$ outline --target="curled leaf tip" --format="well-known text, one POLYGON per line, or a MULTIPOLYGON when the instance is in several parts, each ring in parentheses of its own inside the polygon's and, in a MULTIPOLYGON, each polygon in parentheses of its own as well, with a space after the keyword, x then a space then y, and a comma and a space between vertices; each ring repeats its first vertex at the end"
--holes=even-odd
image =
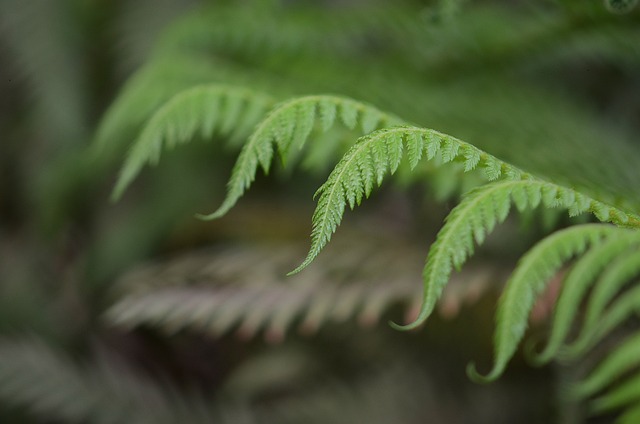
POLYGON ((293 270, 288 273, 287 272, 287 276, 291 276, 296 274, 300 272, 304 269, 312 262, 314 257, 313 258, 310 254, 300 265, 293 270))
POLYGON ((496 367, 493 368, 489 373, 485 375, 481 374, 477 371, 476 366, 474 362, 470 362, 466 368, 466 372, 469 379, 476 383, 481 384, 487 384, 492 382, 496 380, 501 374, 502 370, 496 367))
POLYGON ((208 221, 212 220, 217 219, 224 215, 224 213, 218 213, 218 211, 217 211, 210 214, 195 214, 196 218, 204 221, 208 221))
POLYGON ((201 220, 208 221, 218 219, 224 216, 230 210, 234 203, 225 202, 215 211, 209 214, 195 214, 195 217, 201 220))
POLYGON ((416 320, 416 321, 406 324, 399 324, 393 321, 389 321, 388 323, 393 329, 401 331, 408 331, 413 330, 422 325, 424 321, 420 321, 416 320))
POLYGON ((534 366, 542 366, 548 363, 552 358, 552 354, 548 347, 539 352, 536 348, 542 341, 542 337, 532 337, 524 343, 523 349, 523 353, 528 362, 534 366))

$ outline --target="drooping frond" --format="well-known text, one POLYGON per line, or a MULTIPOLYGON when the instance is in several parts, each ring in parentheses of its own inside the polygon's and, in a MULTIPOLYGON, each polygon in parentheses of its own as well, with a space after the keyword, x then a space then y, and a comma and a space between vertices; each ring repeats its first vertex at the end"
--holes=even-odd
MULTIPOLYGON (((464 203, 465 213, 460 212, 461 220, 460 228, 455 227, 450 219, 441 233, 446 235, 446 231, 460 231, 460 237, 447 237, 443 252, 455 251, 457 256, 452 263, 448 255, 441 258, 437 255, 439 242, 435 244, 430 255, 439 258, 431 262, 434 269, 425 270, 425 280, 431 281, 436 274, 443 285, 449 275, 444 269, 461 266, 473 246, 471 235, 481 244, 486 229, 490 230, 496 222, 502 221, 508 213, 511 197, 519 210, 536 207, 541 200, 547 208, 564 207, 572 217, 590 210, 599 220, 624 225, 630 220, 640 225, 638 217, 602 203, 572 189, 532 179, 531 175, 486 153, 467 143, 433 130, 411 127, 395 127, 381 130, 360 138, 335 167, 325 183, 315 194, 320 196, 312 220, 313 224, 311 248, 305 260, 293 273, 298 272, 311 263, 323 247, 327 244, 340 222, 347 204, 352 209, 368 196, 376 185, 380 185, 387 172, 393 174, 399 166, 405 151, 412 170, 423 157, 427 160, 437 159, 439 165, 455 161, 463 162, 465 173, 481 166, 487 179, 491 181, 502 177, 510 180, 526 182, 496 186, 486 193, 484 207, 496 209, 484 211, 472 202, 464 203), (469 225, 473 219, 477 221, 469 225)), ((436 299, 428 295, 429 300, 416 325, 423 321, 431 311, 436 299)), ((461 212, 462 203, 456 210, 461 212)), ((432 289, 441 285, 436 283, 432 289)))
MULTIPOLYGON (((593 246, 589 250, 572 268, 562 283, 562 288, 555 308, 555 312, 549 340, 543 351, 531 358, 536 364, 544 364, 554 358, 558 353, 568 335, 580 305, 583 301, 586 294, 595 283, 595 293, 612 288, 615 294, 618 279, 605 276, 618 273, 620 261, 613 261, 617 256, 630 250, 637 249, 640 242, 640 234, 636 231, 632 231, 620 229, 611 229, 603 242, 593 246), (602 272, 602 278, 598 278, 602 272)), ((604 307, 601 302, 595 301, 602 306, 591 306, 584 323, 584 327, 589 327, 599 318, 604 307)), ((590 305, 594 305, 594 300, 603 297, 592 293, 590 305)), ((637 253, 633 256, 638 257, 637 253)))
MULTIPOLYGON (((608 268, 603 272, 594 289, 586 308, 583 329, 586 330, 595 326, 600 319, 607 306, 618 293, 622 290, 625 285, 629 283, 640 274, 640 246, 635 243, 629 243, 627 250, 617 258, 609 264, 608 268)), ((575 343, 580 343, 580 336, 575 343)), ((636 235, 634 241, 638 240, 636 235)))
POLYGON ((162 150, 170 150, 177 145, 189 141, 197 134, 206 139, 216 133, 238 139, 248 136, 253 128, 275 101, 270 96, 244 88, 214 84, 194 87, 178 93, 153 114, 132 146, 121 172, 113 194, 113 199, 118 199, 146 163, 157 164, 162 150))
POLYGON ((227 196, 218 210, 208 215, 201 215, 201 219, 215 219, 224 215, 237 201, 249 187, 254 180, 259 165, 266 174, 272 164, 275 146, 283 161, 287 160, 292 145, 301 149, 317 125, 320 131, 326 132, 339 121, 347 128, 353 130, 359 127, 362 133, 366 134, 376 129, 402 123, 399 118, 380 111, 373 106, 338 96, 318 95, 291 99, 275 107, 259 125, 244 146, 233 169, 229 182, 227 196))
POLYGON ((116 99, 110 106, 101 121, 96 133, 93 149, 96 156, 106 155, 112 157, 119 154, 123 148, 123 143, 131 142, 145 121, 164 103, 181 91, 198 84, 208 83, 216 73, 216 68, 212 61, 199 58, 182 57, 152 62, 146 65, 136 72, 127 82, 116 99))
POLYGON ((564 348, 560 353, 562 359, 575 359, 583 354, 629 318, 637 313, 638 308, 640 308, 640 286, 635 283, 634 287, 626 291, 606 309, 602 311, 596 322, 589 326, 583 326, 582 331, 574 342, 564 348))
POLYGON ((526 173, 501 161, 469 144, 433 130, 402 126, 380 130, 360 138, 341 160, 329 176, 326 183, 317 191, 318 203, 313 216, 312 244, 306 259, 293 273, 298 272, 310 264, 330 239, 340 222, 347 204, 352 209, 371 193, 374 187, 381 184, 386 173, 395 174, 406 151, 410 169, 414 169, 422 158, 447 163, 458 160, 464 162, 464 171, 470 171, 480 166, 489 180, 495 180, 504 174, 511 178, 528 178, 526 173))
POLYGON ((615 382, 627 372, 632 369, 640 366, 640 335, 637 334, 630 337, 617 347, 589 373, 585 379, 576 384, 573 395, 579 398, 586 398, 595 394, 615 382))
POLYGON ((629 337, 613 350, 594 367, 584 379, 576 383, 571 389, 570 396, 577 400, 585 400, 599 393, 599 396, 589 402, 590 410, 594 415, 622 409, 626 410, 616 422, 623 423, 634 423, 632 417, 637 419, 640 408, 640 374, 638 373, 640 365, 640 335, 636 334, 629 337))
MULTIPOLYGON (((297 248, 287 245, 242 245, 231 248, 192 252, 172 260, 149 265, 125 274, 117 285, 120 293, 119 300, 105 313, 105 318, 110 324, 126 328, 148 325, 171 333, 186 329, 219 337, 234 329, 241 338, 251 338, 263 331, 265 339, 272 342, 280 341, 291 328, 297 328, 307 335, 332 322, 341 322, 353 318, 363 325, 373 325, 390 306, 400 304, 416 309, 420 298, 419 285, 415 285, 415 276, 419 274, 421 251, 400 241, 380 240, 357 233, 338 243, 332 251, 318 259, 316 272, 302 273, 285 280, 282 272, 295 260, 297 248), (353 261, 361 264, 362 275, 344 272, 353 261)), ((445 293, 448 306, 455 309, 465 295, 465 287, 488 288, 491 274, 491 270, 475 269, 454 279, 451 290, 445 293)))
POLYGON ((582 254, 591 245, 601 243, 604 238, 623 235, 625 230, 608 225, 600 224, 583 224, 556 232, 543 240, 525 254, 518 264, 508 282, 500 299, 496 315, 496 329, 494 338, 495 352, 495 359, 493 368, 486 376, 482 376, 475 370, 475 366, 471 363, 468 369, 469 375, 475 380, 485 382, 494 380, 501 375, 525 333, 530 313, 536 299, 544 290, 550 279, 559 271, 563 264, 574 256, 582 254))

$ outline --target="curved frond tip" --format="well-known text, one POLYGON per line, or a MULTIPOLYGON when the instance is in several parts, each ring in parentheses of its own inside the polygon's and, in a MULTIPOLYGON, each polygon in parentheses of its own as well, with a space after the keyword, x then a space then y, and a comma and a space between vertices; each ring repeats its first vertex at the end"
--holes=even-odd
POLYGON ((393 175, 398 168, 405 154, 411 169, 415 168, 420 160, 440 159, 440 165, 455 161, 463 162, 465 172, 481 167, 489 180, 494 180, 502 176, 513 179, 530 178, 528 174, 484 152, 469 144, 434 130, 408 126, 400 126, 380 130, 361 137, 343 157, 329 176, 326 182, 316 193, 318 203, 312 219, 313 227, 311 236, 312 242, 310 250, 302 264, 290 273, 297 273, 310 264, 331 238, 342 218, 347 205, 352 209, 372 193, 373 187, 380 186, 387 173, 393 175))
POLYGON ((544 239, 531 249, 522 257, 508 281, 499 301, 496 316, 496 329, 494 335, 494 343, 495 355, 493 368, 487 375, 481 376, 472 368, 470 375, 474 380, 485 382, 494 380, 502 374, 508 362, 514 354, 526 331, 531 311, 537 298, 546 288, 548 283, 551 279, 569 259, 584 252, 589 246, 600 243, 604 237, 620 229, 609 225, 599 224, 585 224, 575 226, 559 231, 544 239))
POLYGON ((549 340, 542 352, 536 354, 529 352, 530 360, 537 365, 545 364, 557 356, 563 347, 579 308, 590 288, 595 285, 584 322, 583 328, 591 327, 600 317, 605 305, 619 289, 620 281, 625 282, 627 278, 633 276, 635 270, 640 269, 640 251, 638 251, 640 243, 640 232, 632 230, 612 227, 603 242, 594 246, 576 262, 562 283, 562 289, 557 301, 549 340), (619 255, 626 252, 626 256, 616 260, 619 255))
POLYGON ((246 137, 275 101, 270 96, 244 88, 215 84, 194 87, 183 91, 174 96, 153 114, 132 146, 120 174, 111 198, 117 200, 139 173, 144 165, 157 163, 163 150, 169 150, 182 143, 188 142, 199 133, 204 138, 209 138, 215 133, 235 137, 246 137))
POLYGON ((256 128, 243 148, 234 166, 228 185, 227 195, 222 204, 215 212, 207 215, 197 215, 200 219, 209 220, 220 218, 228 212, 251 185, 260 166, 267 174, 273 160, 275 146, 283 162, 286 163, 292 147, 302 148, 314 130, 326 132, 340 122, 347 128, 353 130, 359 128, 362 133, 366 134, 376 129, 403 123, 400 119, 392 115, 382 112, 373 106, 344 97, 325 95, 314 95, 291 99, 274 107, 268 115, 256 128))

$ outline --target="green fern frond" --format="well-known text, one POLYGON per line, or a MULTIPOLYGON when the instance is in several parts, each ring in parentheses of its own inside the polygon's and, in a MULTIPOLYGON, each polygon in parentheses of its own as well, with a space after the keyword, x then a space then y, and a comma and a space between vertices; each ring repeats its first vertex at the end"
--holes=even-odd
POLYGON ((128 80, 116 99, 110 106, 103 117, 97 130, 93 147, 94 155, 100 157, 105 155, 111 157, 120 153, 123 143, 129 142, 134 138, 135 134, 153 112, 179 92, 195 85, 209 82, 216 73, 216 68, 212 61, 198 58, 185 57, 150 62, 140 69, 128 80))
POLYGON ((116 201, 138 174, 146 163, 157 164, 162 150, 170 150, 179 144, 187 142, 199 133, 202 138, 208 139, 215 133, 234 138, 242 138, 248 136, 253 128, 261 119, 274 102, 270 96, 244 88, 214 84, 193 87, 177 94, 156 111, 147 123, 134 143, 122 169, 112 196, 116 201))
MULTIPOLYGON (((595 414, 598 414, 626 407, 632 404, 637 404, 640 400, 640 374, 636 374, 626 379, 612 388, 608 390, 603 394, 590 401, 590 411, 595 414)), ((632 409, 640 410, 640 406, 632 409)))
POLYGON ((508 282, 500 299, 496 315, 496 328, 494 340, 495 352, 494 366, 490 372, 485 376, 480 375, 475 369, 475 365, 469 364, 468 371, 470 377, 476 381, 485 382, 493 381, 501 375, 525 333, 530 313, 537 297, 543 292, 552 276, 556 274, 564 263, 574 256, 582 253, 591 245, 600 243, 604 237, 614 235, 622 230, 612 226, 601 224, 583 224, 559 231, 547 237, 530 250, 519 262, 508 282))
MULTIPOLYGON (((620 279, 605 276, 618 269, 620 261, 611 262, 619 255, 631 249, 637 249, 640 242, 640 234, 636 231, 612 228, 605 241, 592 247, 573 267, 562 283, 562 288, 555 307, 553 323, 549 340, 544 350, 530 359, 537 364, 543 364, 548 362, 556 356, 569 333, 573 320, 577 313, 580 305, 589 289, 595 283, 595 279, 602 273, 602 277, 596 284, 595 293, 613 286, 613 292, 617 291, 615 281, 620 279)), ((604 306, 601 302, 595 301, 602 305, 598 307, 590 306, 584 326, 589 327, 598 319, 604 306)), ((601 298, 606 302, 611 296, 602 297, 593 293, 590 305, 594 304, 595 299, 601 298)), ((634 256, 638 256, 637 252, 634 256)))
MULTIPOLYGON (((603 334, 602 325, 608 325, 610 330, 625 319, 624 310, 628 313, 633 304, 633 299, 629 299, 632 304, 625 306, 621 299, 610 306, 607 311, 607 306, 624 285, 629 283, 631 279, 640 274, 640 253, 638 243, 638 234, 626 236, 626 244, 623 236, 618 243, 626 246, 627 253, 610 262, 597 281, 588 302, 581 331, 572 343, 564 347, 563 351, 559 351, 560 355, 567 358, 575 357, 593 345, 603 334), (615 311, 624 314, 613 321, 607 321, 618 315, 611 315, 615 311)), ((628 298, 634 291, 629 291, 624 294, 623 298, 628 298)))
POLYGON ((579 399, 585 399, 599 392, 615 382, 626 373, 640 365, 640 333, 630 337, 605 357, 588 375, 585 379, 577 383, 573 391, 572 395, 579 399))
POLYGON ((399 167, 405 151, 411 169, 415 168, 421 159, 431 160, 435 159, 445 164, 455 160, 464 162, 464 170, 468 172, 480 166, 489 180, 495 180, 504 173, 508 178, 528 178, 526 173, 501 161, 469 144, 433 130, 404 126, 380 130, 360 138, 339 162, 326 181, 315 194, 320 197, 313 217, 312 244, 306 259, 291 273, 297 273, 310 264, 320 251, 329 241, 340 222, 347 204, 352 208, 360 204, 364 197, 368 197, 375 186, 381 184, 386 173, 394 174, 399 167))
POLYGON ((640 286, 636 285, 631 289, 625 291, 624 295, 610 305, 607 309, 603 311, 597 322, 590 326, 584 326, 578 338, 571 344, 562 349, 559 355, 562 359, 571 360, 583 355, 583 354, 631 316, 635 315, 640 307, 640 286))
POLYGON ((274 153, 274 144, 283 162, 287 161, 291 147, 302 148, 318 123, 320 131, 326 132, 335 125, 338 120, 347 128, 353 130, 359 126, 362 133, 366 134, 378 128, 397 124, 401 122, 399 118, 385 113, 370 105, 344 97, 323 95, 294 98, 276 106, 258 126, 243 148, 233 169, 229 183, 227 195, 219 209, 208 215, 199 215, 201 219, 209 220, 219 218, 231 209, 253 182, 259 165, 267 174, 271 165, 274 153))
POLYGON ((640 274, 640 247, 634 244, 628 246, 628 250, 618 258, 610 264, 595 286, 586 309, 583 329, 587 329, 597 324, 605 308, 621 289, 632 279, 640 274))
POLYGON ((584 400, 600 392, 602 394, 589 401, 589 409, 592 414, 600 414, 620 410, 624 411, 615 422, 620 423, 635 423, 640 415, 640 375, 637 370, 640 365, 640 335, 636 334, 631 336, 613 350, 596 366, 590 372, 583 380, 578 382, 571 388, 570 395, 573 399, 584 400))
MULTIPOLYGON (((577 191, 550 183, 534 180, 531 175, 482 151, 467 143, 433 130, 411 127, 398 127, 380 130, 359 139, 340 161, 316 194, 320 196, 312 220, 313 224, 311 247, 305 261, 291 273, 298 272, 310 264, 330 239, 340 222, 347 204, 352 209, 370 194, 375 185, 380 185, 386 172, 393 174, 397 169, 406 150, 410 168, 414 168, 424 156, 426 160, 439 159, 438 165, 456 161, 463 162, 465 173, 481 167, 486 178, 491 181, 501 178, 518 181, 525 180, 530 182, 503 186, 507 190, 496 189, 495 196, 502 194, 504 218, 508 212, 511 197, 519 210, 535 207, 541 200, 547 208, 565 207, 573 217, 587 211, 592 212, 599 220, 612 222, 621 225, 628 225, 629 221, 640 224, 640 219, 636 216, 595 200, 577 191)), ((498 210, 478 212, 473 203, 469 203, 466 219, 479 219, 472 231, 447 239, 456 245, 445 245, 445 249, 456 251, 460 258, 453 262, 460 267, 472 249, 471 234, 475 233, 476 240, 481 243, 484 237, 484 231, 493 227, 501 215, 498 210), (458 250, 464 243, 469 241, 464 249, 458 250), (487 227, 481 226, 485 218, 487 227)), ((428 302, 416 325, 426 319, 435 303, 428 302)), ((449 272, 442 273, 443 269, 429 270, 427 274, 440 275, 439 279, 445 283, 449 272)), ((485 207, 492 208, 494 194, 488 194, 485 207)), ((448 258, 439 263, 446 269, 451 266, 448 258)), ((460 228, 468 228, 467 221, 460 228)), ((447 229, 454 228, 450 224, 447 229)))

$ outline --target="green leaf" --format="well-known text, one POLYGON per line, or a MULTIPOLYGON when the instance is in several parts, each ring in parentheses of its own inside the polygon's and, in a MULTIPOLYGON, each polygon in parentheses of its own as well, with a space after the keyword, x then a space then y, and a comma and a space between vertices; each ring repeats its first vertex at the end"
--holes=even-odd
MULTIPOLYGON (((283 163, 286 163, 290 152, 290 147, 294 144, 300 148, 304 146, 312 132, 315 120, 319 120, 321 131, 328 131, 335 123, 337 110, 344 125, 351 129, 356 127, 360 110, 363 116, 378 115, 380 121, 400 123, 400 118, 378 111, 375 107, 343 97, 322 95, 293 98, 277 105, 257 127, 243 148, 234 167, 229 181, 227 195, 219 209, 208 215, 198 215, 200 219, 209 220, 219 218, 228 212, 255 180, 258 164, 267 172, 271 164, 275 143, 283 163)), ((357 180, 357 173, 350 172, 350 177, 357 180)), ((353 191, 351 198, 356 203, 358 198, 353 191)))
POLYGON ((615 382, 629 370, 637 368, 640 364, 640 334, 635 334, 629 338, 607 355, 597 367, 591 371, 585 379, 577 384, 572 393, 577 399, 584 399, 600 391, 615 382))
POLYGON ((556 304, 553 322, 551 329, 551 335, 545 349, 540 353, 531 358, 537 364, 544 364, 551 360, 558 352, 569 333, 573 320, 577 315, 578 309, 590 287, 594 284, 596 278, 611 262, 615 258, 624 251, 637 246, 640 242, 640 235, 636 231, 611 227, 609 233, 601 244, 593 246, 573 267, 562 283, 562 288, 556 304))
POLYGON ((544 291, 548 282, 559 270, 562 265, 573 256, 580 254, 590 245, 599 242, 604 236, 610 232, 612 227, 600 224, 586 224, 559 231, 544 239, 531 249, 521 259, 507 283, 503 293, 500 298, 496 315, 496 328, 494 340, 495 352, 494 366, 488 374, 483 376, 476 371, 474 363, 468 366, 468 375, 474 380, 480 382, 491 382, 501 375, 524 335, 531 310, 538 295, 544 291))
POLYGON ((240 130, 255 125, 257 121, 237 125, 243 111, 251 105, 255 109, 266 110, 273 102, 270 96, 241 88, 216 84, 199 86, 178 93, 154 113, 133 144, 121 171, 112 196, 113 199, 118 199, 147 163, 157 163, 162 151, 171 149, 178 145, 189 141, 198 133, 210 135, 216 129, 223 135, 230 135, 234 133, 238 136, 247 136, 240 130))

